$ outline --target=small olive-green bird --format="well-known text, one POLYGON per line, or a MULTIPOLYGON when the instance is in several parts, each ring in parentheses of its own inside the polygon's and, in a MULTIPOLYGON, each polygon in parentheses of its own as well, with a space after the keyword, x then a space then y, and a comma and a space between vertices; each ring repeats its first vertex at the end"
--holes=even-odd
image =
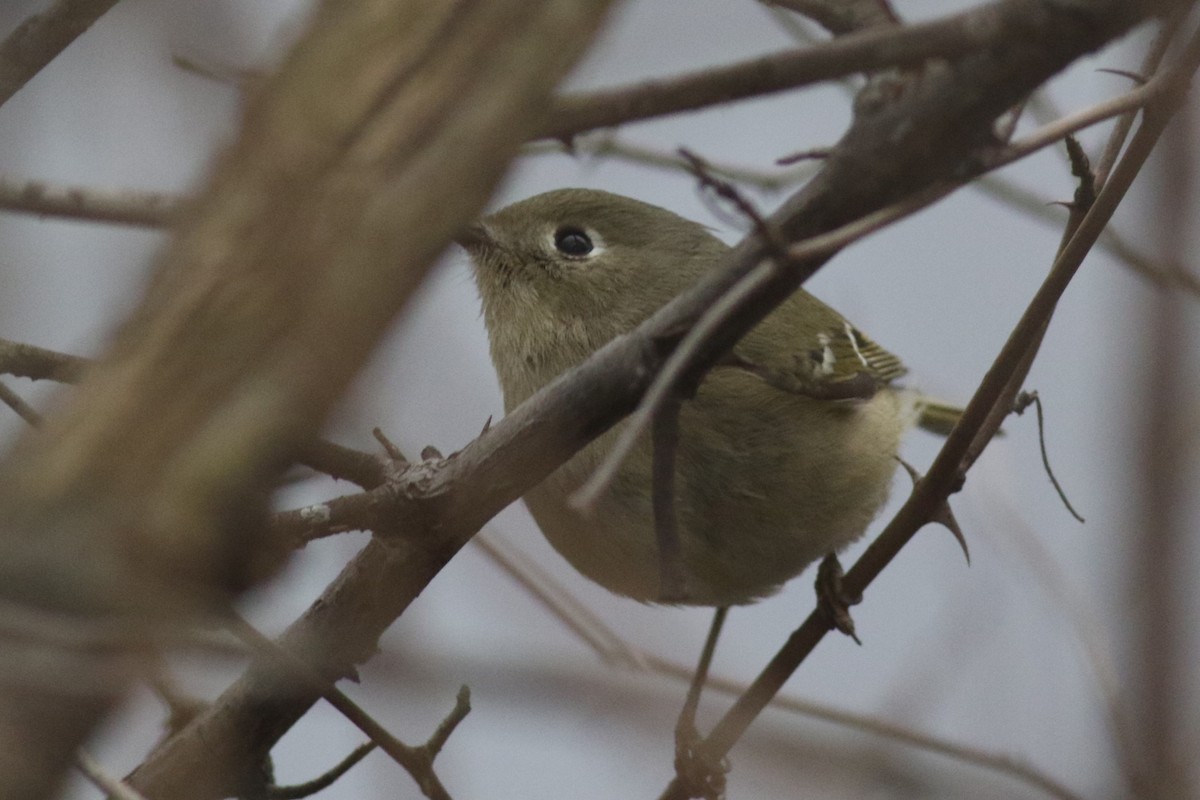
MULTIPOLYGON (((814 561, 859 537, 887 498, 901 435, 916 422, 943 430, 955 412, 893 385, 906 372, 902 364, 824 303, 800 289, 735 345, 733 365, 713 368, 681 411, 675 498, 684 585, 682 597, 663 598, 651 492, 652 448, 647 437, 624 462, 616 479, 592 510, 582 513, 568 502, 613 446, 620 424, 597 439, 524 496, 528 507, 549 542, 581 573, 613 592, 642 601, 722 606, 748 603, 770 594, 814 561), (851 400, 817 399, 837 394, 838 383, 861 379, 866 374, 880 388, 869 396, 851 400)), ((515 203, 470 226, 459 239, 472 258, 493 358, 508 412, 616 336, 629 331, 720 263, 730 249, 701 225, 648 203, 601 191, 562 188, 515 203)))

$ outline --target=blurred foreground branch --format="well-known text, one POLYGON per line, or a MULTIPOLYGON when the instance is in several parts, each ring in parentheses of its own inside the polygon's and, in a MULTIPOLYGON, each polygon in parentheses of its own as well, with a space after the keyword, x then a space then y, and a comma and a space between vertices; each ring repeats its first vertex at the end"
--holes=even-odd
MULTIPOLYGON (((376 340, 454 233, 480 210, 511 158, 541 119, 551 90, 588 43, 608 4, 607 0, 573 3, 508 0, 453 4, 422 0, 362 0, 323 5, 278 72, 247 105, 239 139, 221 156, 202 194, 182 213, 180 230, 162 257, 143 304, 61 410, 34 436, 26 436, 0 468, 0 586, 10 602, 74 621, 113 618, 148 628, 207 605, 269 572, 282 554, 262 533, 266 498, 275 475, 311 437, 376 340), (549 38, 560 41, 555 48, 532 46, 549 38)), ((81 743, 139 670, 140 648, 117 644, 99 651, 9 633, 0 647, 0 768, 6 797, 44 797, 52 791, 81 743), (51 676, 104 675, 86 688, 53 680, 51 676)), ((209 766, 188 791, 220 793, 237 774, 209 766)))
POLYGON ((35 75, 96 21, 116 4, 117 0, 54 0, 50 7, 24 20, 0 45, 0 106, 6 102, 35 75))

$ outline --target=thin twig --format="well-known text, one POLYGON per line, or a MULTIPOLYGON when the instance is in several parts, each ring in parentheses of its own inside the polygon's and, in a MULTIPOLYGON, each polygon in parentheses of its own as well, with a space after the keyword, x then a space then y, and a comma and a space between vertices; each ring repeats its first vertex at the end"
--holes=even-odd
MULTIPOLYGON (((314 671, 300 658, 279 646, 238 617, 230 616, 229 624, 233 632, 255 650, 285 669, 290 677, 300 681, 319 691, 320 695, 410 774, 426 796, 432 800, 450 800, 450 796, 433 770, 432 756, 418 748, 409 747, 394 736, 368 713, 347 696, 330 681, 314 671)), ((451 716, 459 712, 457 706, 451 716)))
MULTIPOLYGON (((575 138, 569 148, 556 141, 537 141, 524 145, 522 154, 528 156, 564 154, 594 158, 608 158, 674 172, 692 172, 689 163, 674 150, 663 150, 636 144, 618 136, 614 131, 606 130, 575 138)), ((709 168, 713 173, 742 185, 750 186, 765 192, 778 192, 798 184, 812 175, 814 171, 810 165, 790 169, 770 171, 726 163, 710 163, 709 168)))
POLYGON ((875 26, 895 24, 900 21, 889 5, 881 0, 759 0, 767 5, 784 8, 811 19, 836 36, 844 35, 875 26))
POLYGON ((916 65, 930 58, 952 59, 975 52, 988 43, 990 34, 969 11, 926 23, 874 28, 845 36, 798 51, 789 51, 730 65, 624 87, 562 96, 554 103, 537 136, 564 140, 586 131, 791 89, 846 76, 888 68, 916 65))
POLYGON ((155 228, 167 228, 184 201, 181 197, 168 194, 127 190, 109 191, 92 188, 58 186, 39 181, 17 182, 0 179, 0 210, 87 221, 155 228))
POLYGON ((1050 466, 1045 439, 1043 407, 1037 391, 1023 391, 1018 396, 1014 410, 1019 416, 1030 404, 1035 405, 1041 456, 1045 471, 1059 497, 1070 514, 1082 524, 1086 521, 1074 508, 1050 466))
POLYGON ((1062 118, 999 150, 1001 160, 1006 164, 1029 155, 1070 135, 1107 119, 1142 108, 1171 87, 1171 76, 1159 73, 1154 79, 1128 92, 1062 118))
MULTIPOLYGON (((1179 4, 1163 21, 1143 60, 1140 70, 1142 76, 1157 73, 1171 42, 1189 11, 1189 4, 1179 4)), ((1103 187, 1134 123, 1134 113, 1130 111, 1119 117, 1102 153, 1097 162, 1095 173, 1095 180, 1097 188, 1103 187)))
POLYGON ((486 527, 471 540, 498 566, 570 631, 584 642, 606 663, 613 663, 643 671, 650 671, 642 652, 628 644, 572 593, 519 549, 509 545, 486 527))
MULTIPOLYGON (((1146 255, 1137 251, 1117 230, 1111 226, 1104 231, 1096 246, 1120 261, 1133 272, 1164 288, 1178 288, 1200 298, 1200 277, 1182 270, 1165 270, 1158 266, 1146 255)), ((995 173, 989 173, 975 180, 970 186, 1043 223, 1055 226, 1062 224, 1062 215, 1058 208, 1059 204, 1047 204, 1043 197, 995 173)))
POLYGON ((4 383, 0 381, 0 400, 31 426, 40 428, 43 420, 42 416, 17 393, 4 383))
POLYGON ((378 745, 373 740, 360 745, 350 752, 342 761, 326 772, 314 779, 305 783, 286 786, 270 786, 267 790, 267 800, 301 800, 330 787, 339 779, 364 758, 376 749, 378 745))
POLYGON ((98 788, 114 800, 147 800, 144 796, 127 784, 105 770, 101 764, 85 751, 81 750, 76 753, 76 766, 81 773, 98 788))
POLYGON ((424 745, 419 748, 431 762, 435 759, 457 727, 471 711, 470 696, 470 690, 468 686, 462 685, 459 690, 454 708, 442 721, 424 745))
POLYGON ((992 492, 984 499, 997 506, 988 513, 996 520, 996 527, 1004 531, 1004 535, 997 538, 1003 546, 1012 547, 1026 570, 1030 573, 1055 608, 1067 617, 1069 627, 1079 642, 1103 703, 1110 734, 1119 745, 1128 726, 1127 710, 1122 704, 1122 689, 1112 642, 1103 620, 1096 611, 1096 605, 1080 595, 1056 561, 1056 557, 1045 545, 1011 502, 1001 500, 992 492))

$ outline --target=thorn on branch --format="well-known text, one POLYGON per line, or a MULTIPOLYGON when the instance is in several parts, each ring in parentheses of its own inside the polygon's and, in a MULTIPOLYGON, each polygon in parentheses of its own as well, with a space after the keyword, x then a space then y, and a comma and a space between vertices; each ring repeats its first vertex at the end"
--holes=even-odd
MULTIPOLYGON (((941 525, 951 532, 963 552, 966 562, 970 566, 970 558, 969 547, 965 536, 949 504, 948 500, 944 500, 931 516, 930 521, 941 525)), ((897 460, 907 472, 912 482, 914 490, 923 476, 916 468, 897 455, 897 460)))
POLYGON ((1149 82, 1149 78, 1136 72, 1125 70, 1110 68, 1099 68, 1095 71, 1106 73, 1126 78, 1139 85, 1142 86, 1149 82))
POLYGON ((1021 416, 1030 405, 1035 406, 1038 429, 1039 443, 1042 461, 1045 471, 1053 486, 1069 513, 1082 524, 1086 521, 1073 507, 1056 477, 1050 465, 1045 439, 1043 407, 1037 391, 1022 391, 1015 400, 1013 412, 1021 416))

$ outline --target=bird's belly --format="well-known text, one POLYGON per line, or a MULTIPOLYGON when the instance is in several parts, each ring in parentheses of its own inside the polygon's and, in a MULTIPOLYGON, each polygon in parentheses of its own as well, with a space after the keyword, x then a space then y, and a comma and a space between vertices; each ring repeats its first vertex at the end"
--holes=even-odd
MULTIPOLYGON (((748 426, 741 414, 740 427, 721 438, 698 438, 690 431, 714 429, 702 402, 685 405, 677 459, 676 506, 685 579, 685 603, 701 605, 741 605, 769 595, 815 560, 860 536, 887 497, 901 431, 906 427, 904 403, 896 392, 886 391, 823 424, 818 438, 791 425, 789 414, 778 420, 767 414, 748 426)), ((526 495, 527 504, 549 542, 580 572, 613 592, 646 602, 660 601, 660 568, 651 501, 651 449, 644 443, 631 454, 613 485, 588 514, 569 506, 569 497, 589 477, 618 433, 611 430, 526 495)))

